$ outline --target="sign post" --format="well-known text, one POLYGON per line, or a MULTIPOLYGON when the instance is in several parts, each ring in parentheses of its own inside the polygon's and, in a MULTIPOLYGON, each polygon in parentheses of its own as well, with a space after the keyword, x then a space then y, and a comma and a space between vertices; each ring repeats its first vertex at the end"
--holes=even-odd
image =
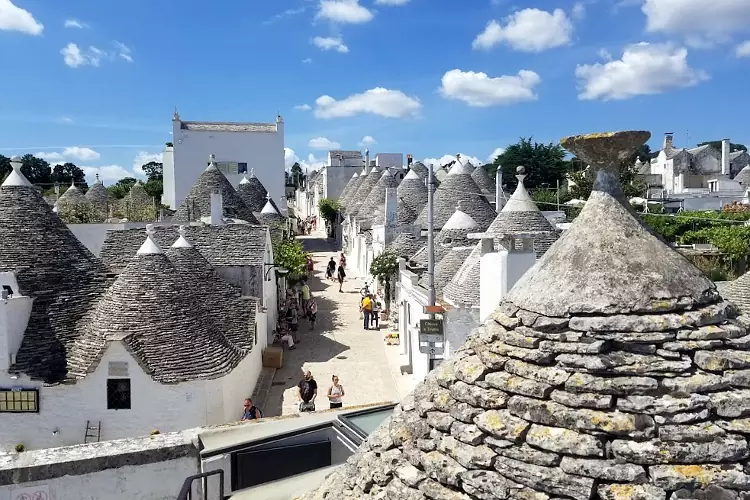
POLYGON ((419 344, 420 352, 432 356, 444 354, 444 324, 442 319, 420 319, 419 344))

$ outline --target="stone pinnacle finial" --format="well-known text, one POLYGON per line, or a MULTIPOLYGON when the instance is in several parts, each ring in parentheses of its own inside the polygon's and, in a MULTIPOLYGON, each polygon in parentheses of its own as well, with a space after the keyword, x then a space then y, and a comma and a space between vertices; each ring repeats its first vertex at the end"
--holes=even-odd
POLYGON ((516 177, 518 180, 519 184, 523 185, 526 174, 526 168, 523 166, 518 166, 516 169, 517 174, 516 177))
POLYGON ((155 234, 155 226, 152 224, 147 224, 146 227, 146 233, 148 236, 149 237, 153 237, 155 234))
POLYGON ((95 175, 96 182, 100 182, 99 174, 98 173, 96 174, 95 175))
POLYGON ((270 201, 271 200, 271 196, 270 193, 267 193, 266 197, 267 201, 270 201))
POLYGON ((209 161, 210 163, 214 163, 216 162, 216 158, 215 154, 210 154, 209 157, 209 161))
POLYGON ((178 229, 178 232, 181 237, 185 237, 186 233, 186 228, 184 225, 180 225, 178 229))
POLYGON ((462 211, 462 202, 463 201, 459 200, 456 205, 456 211, 462 211))

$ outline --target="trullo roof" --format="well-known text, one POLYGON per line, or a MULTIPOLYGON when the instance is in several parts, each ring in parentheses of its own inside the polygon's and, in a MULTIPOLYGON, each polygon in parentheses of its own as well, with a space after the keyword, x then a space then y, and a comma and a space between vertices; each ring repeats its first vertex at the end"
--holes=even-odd
MULTIPOLYGON (((262 211, 268 200, 268 192, 262 183, 252 170, 249 176, 245 176, 240 182, 237 189, 238 194, 245 204, 251 211, 256 212, 262 211)), ((271 198, 271 203, 276 210, 280 212, 274 201, 271 198)))
POLYGON ((316 499, 542 499, 606 500, 737 499, 736 486, 750 482, 744 466, 750 453, 747 440, 747 369, 750 357, 744 347, 747 329, 735 320, 735 308, 717 295, 713 283, 642 224, 624 199, 615 170, 601 165, 617 165, 650 137, 646 132, 627 132, 563 139, 563 147, 600 168, 592 196, 570 229, 514 287, 494 315, 395 408, 391 417, 375 430, 345 465, 329 475, 310 497, 316 499))
POLYGON ((350 199, 347 209, 348 214, 356 218, 358 215, 360 210, 368 196, 380 179, 382 175, 378 167, 373 167, 371 171, 366 175, 365 175, 358 188, 356 193, 350 199))
POLYGON ((347 193, 341 197, 341 201, 340 202, 341 206, 348 215, 350 212, 350 206, 352 201, 356 195, 362 183, 367 179, 368 175, 367 169, 363 168, 361 172, 357 177, 352 179, 351 184, 347 193))
POLYGON ((357 218, 360 222, 360 228, 364 229, 368 229, 374 224, 379 224, 383 222, 377 219, 378 212, 384 214, 385 208, 385 197, 387 189, 396 189, 398 186, 398 182, 388 169, 385 169, 377 182, 370 191, 365 200, 360 207, 357 213, 357 218))
MULTIPOLYGON (((242 220, 252 224, 258 223, 252 212, 224 175, 216 166, 215 162, 211 161, 208 167, 200 176, 176 211, 174 217, 175 222, 184 222, 199 221, 203 218, 211 216, 211 194, 215 192, 221 193, 222 197, 224 214, 229 217, 242 220)), ((258 210, 262 210, 262 204, 258 210)), ((265 200, 265 193, 262 199, 265 200)))
POLYGON ((101 263, 70 231, 20 171, 20 159, 0 189, 0 272, 15 272, 21 294, 34 298, 31 316, 10 372, 27 374, 33 379, 54 383, 63 381, 68 374, 69 351, 79 335, 78 323, 105 288, 105 269, 101 263))

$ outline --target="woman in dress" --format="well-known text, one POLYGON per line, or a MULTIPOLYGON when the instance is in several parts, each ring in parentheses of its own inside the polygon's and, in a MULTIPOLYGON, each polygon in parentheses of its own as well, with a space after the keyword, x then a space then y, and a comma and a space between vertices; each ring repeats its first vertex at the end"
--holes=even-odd
POLYGON ((330 409, 342 408, 343 404, 342 399, 345 395, 344 387, 339 384, 339 379, 336 375, 332 375, 332 384, 329 389, 327 396, 329 400, 330 405, 330 409))

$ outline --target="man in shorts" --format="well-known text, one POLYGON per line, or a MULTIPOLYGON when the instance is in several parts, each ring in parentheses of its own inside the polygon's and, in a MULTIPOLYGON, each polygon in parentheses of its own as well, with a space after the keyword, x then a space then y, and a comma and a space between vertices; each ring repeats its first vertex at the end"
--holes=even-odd
POLYGON ((300 412, 307 411, 315 411, 315 399, 317 395, 317 384, 309 370, 306 370, 302 379, 298 385, 298 390, 299 408, 300 412))

